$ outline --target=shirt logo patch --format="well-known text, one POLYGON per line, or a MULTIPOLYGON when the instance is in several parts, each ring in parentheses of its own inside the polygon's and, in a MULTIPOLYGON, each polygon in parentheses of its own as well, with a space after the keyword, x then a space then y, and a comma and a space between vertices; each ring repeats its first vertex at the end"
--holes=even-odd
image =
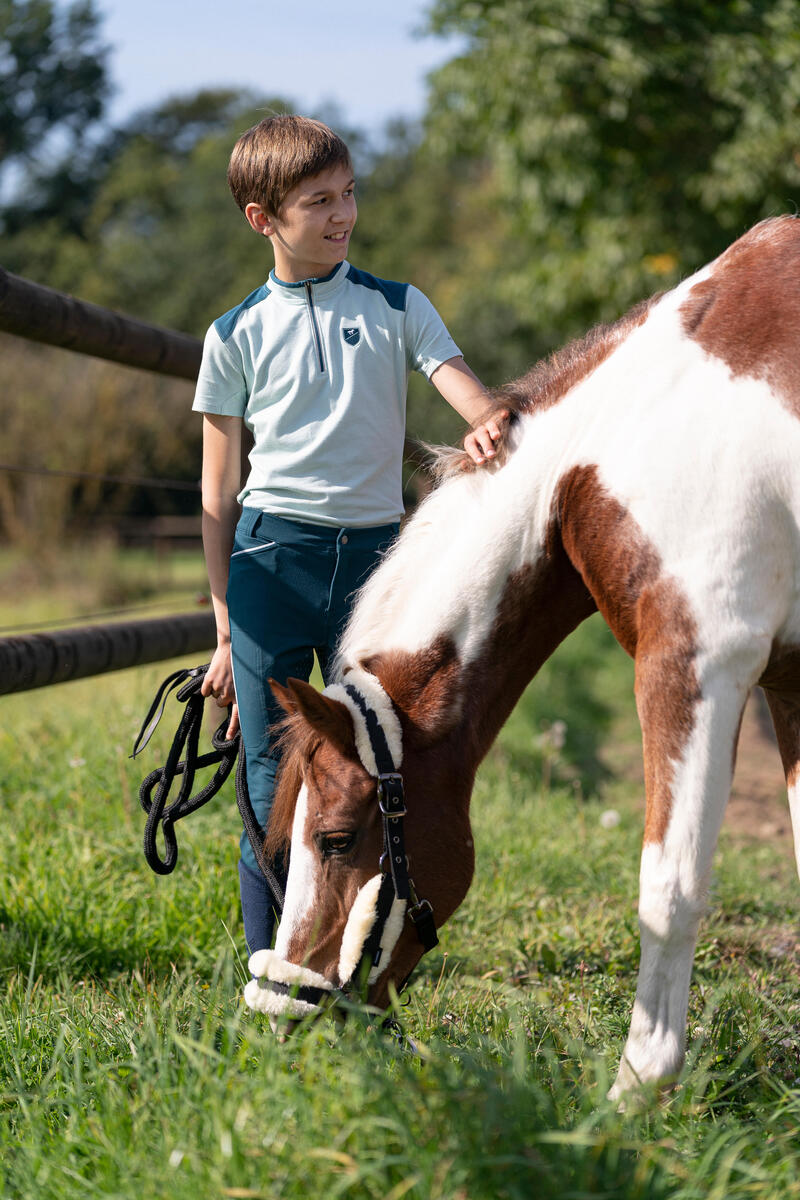
POLYGON ((360 329, 357 327, 344 327, 342 331, 343 338, 346 344, 354 346, 360 341, 360 329))

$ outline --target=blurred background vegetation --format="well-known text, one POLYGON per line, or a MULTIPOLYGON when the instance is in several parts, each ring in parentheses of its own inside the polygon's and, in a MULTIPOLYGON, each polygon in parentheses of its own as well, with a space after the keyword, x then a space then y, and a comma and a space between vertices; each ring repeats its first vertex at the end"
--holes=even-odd
MULTIPOLYGON (((351 255, 357 264, 381 276, 411 280, 431 296, 472 365, 489 385, 499 384, 598 320, 614 318, 642 296, 671 286, 764 216, 795 210, 800 191, 800 8, 792 0, 435 0, 428 11, 431 30, 462 35, 464 50, 431 76, 427 110, 420 124, 392 122, 378 138, 344 126, 335 113, 315 113, 336 125, 351 145, 359 181, 360 217, 351 255)), ((117 128, 106 117, 112 86, 100 13, 92 1, 0 0, 0 261, 8 270, 88 300, 201 337, 210 322, 258 286, 270 268, 226 190, 226 163, 234 137, 267 112, 293 110, 293 98, 213 89, 169 98, 117 128)), ((0 336, 0 411, 3 464, 194 481, 200 472, 200 423, 190 414, 191 386, 0 336)), ((8 545, 44 547, 112 530, 122 517, 197 513, 197 495, 0 470, 0 540, 8 545)), ((457 438, 462 431, 422 380, 412 385, 408 432, 432 440, 457 438)))

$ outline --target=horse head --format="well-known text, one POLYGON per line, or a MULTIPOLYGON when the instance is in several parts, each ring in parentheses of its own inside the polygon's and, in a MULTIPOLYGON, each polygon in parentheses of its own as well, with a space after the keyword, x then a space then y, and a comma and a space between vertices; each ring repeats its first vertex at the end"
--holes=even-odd
POLYGON ((453 699, 437 703, 443 688, 415 686, 414 695, 393 700, 373 671, 357 668, 321 693, 302 681, 289 680, 286 686, 270 681, 275 695, 287 715, 282 769, 270 823, 268 853, 291 848, 284 908, 274 950, 258 951, 250 960, 253 979, 245 991, 247 1004, 276 1018, 292 1019, 317 1013, 342 992, 382 1009, 390 1000, 390 984, 400 989, 426 949, 436 944, 436 928, 460 905, 473 875, 474 855, 468 812, 472 778, 450 737, 459 708, 453 699))

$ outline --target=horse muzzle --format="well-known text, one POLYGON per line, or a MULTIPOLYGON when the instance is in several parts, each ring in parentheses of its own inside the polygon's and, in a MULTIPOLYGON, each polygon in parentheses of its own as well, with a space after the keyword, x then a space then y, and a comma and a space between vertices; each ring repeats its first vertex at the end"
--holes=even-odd
POLYGON ((319 972, 283 959, 274 950, 264 949, 252 954, 248 966, 254 978, 245 986, 244 999, 250 1008, 282 1022, 316 1016, 352 992, 372 985, 388 966, 402 929, 407 905, 395 897, 390 876, 377 875, 368 881, 357 894, 344 931, 338 964, 339 988, 319 972))

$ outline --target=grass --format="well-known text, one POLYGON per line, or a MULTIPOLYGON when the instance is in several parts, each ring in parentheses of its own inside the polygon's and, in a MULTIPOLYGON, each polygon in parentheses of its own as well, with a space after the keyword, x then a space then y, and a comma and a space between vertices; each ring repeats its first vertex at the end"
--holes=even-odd
POLYGON ((243 942, 236 893, 237 821, 231 788, 178 828, 180 861, 173 877, 155 878, 140 855, 143 823, 135 792, 168 736, 133 764, 126 756, 155 686, 174 665, 168 663, 0 700, 0 752, 5 843, 0 890, 0 1195, 30 1198, 336 1197, 429 1200, 605 1196, 716 1200, 800 1197, 800 982, 797 957, 798 887, 792 864, 767 847, 722 844, 710 910, 702 929, 690 1004, 688 1064, 680 1085, 667 1099, 622 1117, 603 1099, 624 1041, 639 960, 635 910, 642 818, 639 791, 613 764, 637 739, 630 665, 595 620, 570 639, 529 690, 479 775, 473 807, 478 866, 472 891, 420 968, 399 1015, 417 1055, 356 1020, 341 1030, 325 1022, 282 1044, 241 1004, 243 942), (613 809, 617 824, 599 818, 613 809))

